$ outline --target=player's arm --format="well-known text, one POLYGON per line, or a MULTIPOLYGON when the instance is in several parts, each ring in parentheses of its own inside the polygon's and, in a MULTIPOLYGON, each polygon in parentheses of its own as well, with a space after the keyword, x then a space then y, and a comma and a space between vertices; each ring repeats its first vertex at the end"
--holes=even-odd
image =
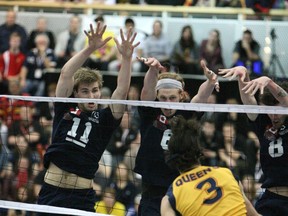
POLYGON ((164 70, 164 68, 156 58, 138 58, 139 61, 141 61, 148 66, 149 66, 149 68, 144 78, 144 82, 143 87, 141 93, 140 99, 143 101, 154 101, 156 98, 156 87, 158 79, 159 72, 162 70, 164 70))
POLYGON ((106 25, 102 28, 100 28, 100 24, 98 22, 96 30, 94 30, 92 24, 90 24, 90 32, 84 31, 88 39, 89 43, 89 45, 83 49, 71 58, 63 67, 57 84, 56 91, 56 96, 59 97, 68 97, 72 94, 73 90, 74 82, 73 78, 74 74, 84 63, 87 59, 96 49, 100 48, 108 42, 111 38, 112 37, 109 37, 104 40, 102 38, 104 31, 105 33, 106 25))
MULTIPOLYGON (((139 42, 133 44, 136 36, 137 34, 136 33, 132 33, 132 29, 129 29, 128 34, 126 39, 124 38, 124 34, 121 28, 120 33, 122 42, 120 43, 117 38, 114 38, 118 50, 121 55, 122 59, 121 62, 121 66, 117 79, 117 86, 110 99, 125 100, 127 97, 128 92, 130 85, 132 68, 131 70, 132 59, 132 55, 135 47, 136 47, 141 43, 139 42)), ((113 115, 115 119, 118 119, 122 117, 125 110, 125 105, 123 104, 112 104, 114 105, 110 105, 113 115)))
POLYGON ((212 71, 208 69, 206 65, 204 60, 200 60, 202 61, 200 62, 204 73, 207 78, 207 80, 203 83, 201 85, 198 90, 198 93, 192 98, 191 102, 194 103, 206 103, 208 98, 212 93, 214 89, 215 88, 219 93, 219 83, 217 77, 217 75, 212 71))
MULTIPOLYGON (((238 79, 238 84, 240 96, 243 103, 243 104, 248 105, 257 105, 257 101, 254 95, 248 94, 243 91, 243 89, 250 80, 248 73, 246 68, 242 66, 237 66, 239 67, 235 67, 227 69, 220 69, 218 73, 218 74, 223 76, 225 78, 229 78, 230 80, 234 80, 232 79, 236 78, 238 79)), ((253 121, 257 118, 258 114, 251 113, 247 113, 248 118, 253 121)))
POLYGON ((28 71, 27 67, 23 65, 21 68, 20 73, 20 87, 23 88, 26 86, 26 79, 28 71))
POLYGON ((172 208, 168 199, 168 196, 166 195, 162 198, 161 205, 161 216, 176 216, 176 214, 174 210, 172 208))
POLYGON ((252 204, 246 196, 243 189, 243 186, 239 180, 239 186, 241 190, 243 197, 245 201, 246 211, 247 209, 247 216, 260 216, 262 215, 258 214, 258 212, 257 212, 252 204))
POLYGON ((266 76, 262 76, 247 83, 243 89, 243 92, 244 90, 246 94, 249 94, 254 96, 259 89, 261 95, 262 94, 264 93, 264 89, 267 88, 269 91, 279 103, 282 106, 288 106, 288 95, 286 91, 278 85, 270 78, 266 76))

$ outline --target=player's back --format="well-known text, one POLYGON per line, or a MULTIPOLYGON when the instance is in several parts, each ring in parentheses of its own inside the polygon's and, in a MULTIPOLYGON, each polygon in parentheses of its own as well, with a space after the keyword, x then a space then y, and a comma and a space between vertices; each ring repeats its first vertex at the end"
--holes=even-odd
MULTIPOLYGON (((175 199, 176 210, 184 216, 213 216, 242 216, 246 215, 246 209, 245 202, 238 183, 229 169, 223 168, 200 166, 182 174, 174 180, 172 187, 173 194, 175 199)), ((171 197, 169 197, 170 202, 171 204, 171 197)))

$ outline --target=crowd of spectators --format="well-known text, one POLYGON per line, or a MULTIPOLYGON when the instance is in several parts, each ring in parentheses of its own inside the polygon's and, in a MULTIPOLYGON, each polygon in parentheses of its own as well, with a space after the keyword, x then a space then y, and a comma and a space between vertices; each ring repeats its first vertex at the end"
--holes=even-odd
MULTIPOLYGON (((43 17, 38 18, 35 30, 28 34, 23 26, 17 24, 15 11, 7 11, 6 20, 0 27, 0 78, 1 94, 41 96, 55 96, 55 83, 45 83, 45 70, 60 67, 70 58, 85 46, 85 40, 79 32, 81 21, 79 17, 73 16, 67 29, 57 35, 53 35, 52 31, 48 29, 46 24, 47 20, 43 17)), ((45 172, 42 161, 45 150, 50 143, 53 114, 53 102, 31 102, 0 97, 0 105, 0 199, 30 203, 35 203, 45 172)), ((231 168, 242 180, 251 179, 255 180, 255 184, 243 184, 251 200, 255 200, 260 170, 257 157, 259 145, 255 135, 249 127, 247 117, 237 113, 206 113, 202 119, 202 129, 200 138, 203 149, 203 165, 214 166, 225 166, 231 168)), ((133 172, 136 155, 140 145, 139 118, 136 107, 127 106, 127 110, 120 126, 115 132, 101 160, 99 169, 95 175, 94 186, 98 198, 97 202, 102 202, 106 205, 114 206, 115 202, 130 215, 136 215, 139 198, 141 177, 133 172)), ((220 34, 217 29, 212 30, 207 38, 199 45, 193 40, 193 31, 191 26, 184 26, 178 41, 173 45, 162 31, 163 25, 160 20, 155 20, 153 27, 153 33, 147 37, 136 51, 135 56, 154 56, 164 64, 170 65, 172 69, 184 74, 200 74, 198 66, 200 57, 205 60, 209 68, 216 70, 224 66, 221 52, 220 34)), ((105 47, 98 53, 93 54, 86 66, 95 67, 102 70, 113 68, 116 72, 120 65, 112 43, 111 48, 105 47)), ((139 100, 140 91, 139 86, 135 85, 130 88, 128 99, 133 100, 139 100)), ((244 53, 253 38, 250 33, 249 41, 245 44, 241 40, 235 45, 240 49, 241 45, 246 47, 238 54, 238 58, 244 53)), ((134 71, 144 71, 147 69, 140 62, 135 61, 134 71)), ((259 49, 248 50, 249 54, 254 51, 253 60, 260 60, 259 49)), ((125 24, 126 28, 135 28, 134 20, 127 18, 125 24)), ((111 92, 107 86, 103 89, 103 98, 109 99, 111 92)), ((97 17, 95 21, 104 22, 104 17, 97 17)), ((233 97, 227 104, 238 103, 233 97)), ((218 103, 216 98, 212 103, 218 103)), ((238 52, 235 47, 234 52, 238 52)))
POLYGON ((28 1, 49 2, 74 2, 79 3, 83 2, 90 3, 107 4, 111 5, 116 4, 138 4, 157 5, 161 5, 184 6, 200 6, 233 7, 251 7, 257 11, 268 12, 270 8, 278 8, 280 9, 287 8, 288 4, 288 0, 214 0, 216 1, 208 0, 168 0, 164 1, 160 0, 30 0, 28 1))
MULTIPOLYGON (((47 19, 44 17, 39 17, 35 23, 35 27, 31 32, 27 32, 25 27, 17 23, 17 13, 14 11, 8 11, 6 15, 6 19, 0 27, 0 93, 5 94, 9 93, 8 86, 9 80, 18 80, 21 88, 21 92, 34 96, 47 96, 47 87, 49 83, 45 83, 51 74, 50 72, 56 69, 60 69, 68 60, 86 46, 87 42, 81 30, 81 25, 82 21, 80 17, 75 15, 70 18, 68 26, 55 36, 52 30, 47 28, 47 19)), ((209 68, 217 73, 218 68, 230 67, 231 65, 225 65, 225 61, 222 56, 223 48, 221 45, 221 32, 217 29, 211 29, 207 38, 204 36, 200 43, 196 43, 193 33, 193 29, 191 25, 187 25, 183 27, 177 41, 170 41, 169 36, 163 30, 163 21, 156 19, 151 27, 153 32, 149 35, 142 32, 138 32, 136 40, 141 42, 133 54, 132 72, 147 72, 147 66, 136 59, 136 56, 155 57, 165 66, 169 65, 170 69, 185 74, 192 74, 202 75, 199 62, 202 58, 209 68)), ((230 52, 233 53, 233 66, 240 65, 244 65, 250 70, 252 74, 261 75, 263 71, 263 65, 260 55, 260 45, 253 37, 253 32, 248 29, 243 34, 242 39, 238 41, 230 52)), ((96 68, 102 71, 118 71, 120 67, 120 58, 115 45, 112 39, 107 45, 91 55, 84 65, 90 68, 96 68)), ((123 27, 125 35, 129 27, 136 31, 134 19, 127 17, 123 27)), ((108 28, 103 37, 120 37, 108 28)), ((100 22, 103 26, 105 22, 103 15, 95 18, 95 23, 100 22)))

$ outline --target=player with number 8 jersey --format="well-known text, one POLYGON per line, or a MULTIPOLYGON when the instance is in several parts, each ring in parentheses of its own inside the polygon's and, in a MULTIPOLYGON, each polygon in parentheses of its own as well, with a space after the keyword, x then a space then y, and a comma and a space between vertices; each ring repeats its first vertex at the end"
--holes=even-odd
MULTIPOLYGON (((114 130, 119 126, 125 110, 125 104, 111 104, 106 108, 101 109, 93 100, 87 102, 74 104, 57 102, 54 107, 55 111, 55 117, 53 121, 52 143, 48 148, 44 157, 44 165, 47 170, 44 179, 44 183, 39 194, 38 204, 49 205, 61 207, 73 208, 88 211, 95 212, 94 208, 96 195, 92 187, 92 180, 98 168, 98 163, 107 145, 114 130)), ((70 59, 63 67, 56 88, 56 97, 69 97, 91 99, 100 99, 101 95, 101 89, 103 84, 102 77, 99 71, 88 68, 81 67, 90 55, 96 50, 104 46, 111 38, 102 39, 106 26, 102 27, 97 23, 96 31, 91 24, 89 33, 84 31, 89 41, 89 45, 70 59)), ((134 45, 135 34, 130 30, 125 38, 121 28, 120 33, 122 41, 121 44, 115 37, 114 39, 118 50, 122 57, 122 61, 117 80, 117 86, 112 95, 111 99, 123 100, 127 98, 129 88, 131 79, 131 69, 132 55, 134 48, 138 46, 139 42, 134 45)), ((48 215, 46 214, 37 214, 40 215, 48 215)))
MULTIPOLYGON (((287 114, 271 113, 264 114, 252 113, 246 113, 253 127, 258 139, 260 150, 260 162, 263 173, 263 182, 261 187, 265 189, 264 193, 260 196, 255 205, 257 211, 264 216, 277 216, 288 215, 288 144, 288 118, 287 114)), ((266 76, 263 76, 250 80, 249 74, 246 68, 241 66, 220 70, 219 74, 226 78, 231 77, 238 77, 238 82, 239 90, 242 102, 246 105, 282 106, 287 107, 288 105, 288 85, 287 81, 279 82, 275 82, 270 78, 266 76), (254 96, 259 90, 260 92, 259 97, 254 96)))

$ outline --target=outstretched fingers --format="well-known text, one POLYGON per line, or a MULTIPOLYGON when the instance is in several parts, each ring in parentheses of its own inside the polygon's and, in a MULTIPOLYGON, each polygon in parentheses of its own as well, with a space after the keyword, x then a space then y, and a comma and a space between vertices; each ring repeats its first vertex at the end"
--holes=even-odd
MULTIPOLYGON (((126 41, 124 35, 123 31, 124 30, 120 29, 120 36, 122 41, 126 41)), ((128 34, 129 36, 129 33, 128 34)))
POLYGON ((105 44, 110 40, 112 39, 111 35, 110 37, 108 37, 105 39, 104 39, 103 43, 105 44))
POLYGON ((102 36, 106 30, 107 26, 108 25, 104 25, 102 29, 100 29, 100 22, 98 22, 97 25, 97 34, 101 35, 102 36))
POLYGON ((85 35, 89 38, 92 37, 90 36, 94 34, 94 32, 93 25, 91 24, 88 26, 90 27, 90 31, 88 33, 85 29, 84 31, 85 35))
POLYGON ((129 42, 133 44, 134 41, 137 35, 137 33, 135 32, 131 35, 133 36, 129 35, 131 36, 126 39, 130 41, 129 42))
POLYGON ((232 69, 219 69, 219 70, 218 74, 222 75, 223 78, 227 78, 230 77, 229 80, 230 80, 234 79, 237 75, 234 73, 232 69))
POLYGON ((255 82, 248 82, 242 89, 245 93, 246 94, 250 94, 251 96, 255 95, 259 88, 259 84, 255 82))
POLYGON ((207 67, 204 60, 200 60, 202 61, 200 63, 202 68, 204 72, 204 73, 209 80, 214 82, 214 89, 218 92, 220 91, 220 87, 217 74, 215 73, 207 67))
POLYGON ((142 62, 148 66, 150 67, 154 67, 161 71, 164 71, 162 72, 166 71, 166 68, 163 66, 161 64, 156 58, 150 57, 152 58, 138 57, 139 56, 135 57, 138 58, 136 59, 142 62))

